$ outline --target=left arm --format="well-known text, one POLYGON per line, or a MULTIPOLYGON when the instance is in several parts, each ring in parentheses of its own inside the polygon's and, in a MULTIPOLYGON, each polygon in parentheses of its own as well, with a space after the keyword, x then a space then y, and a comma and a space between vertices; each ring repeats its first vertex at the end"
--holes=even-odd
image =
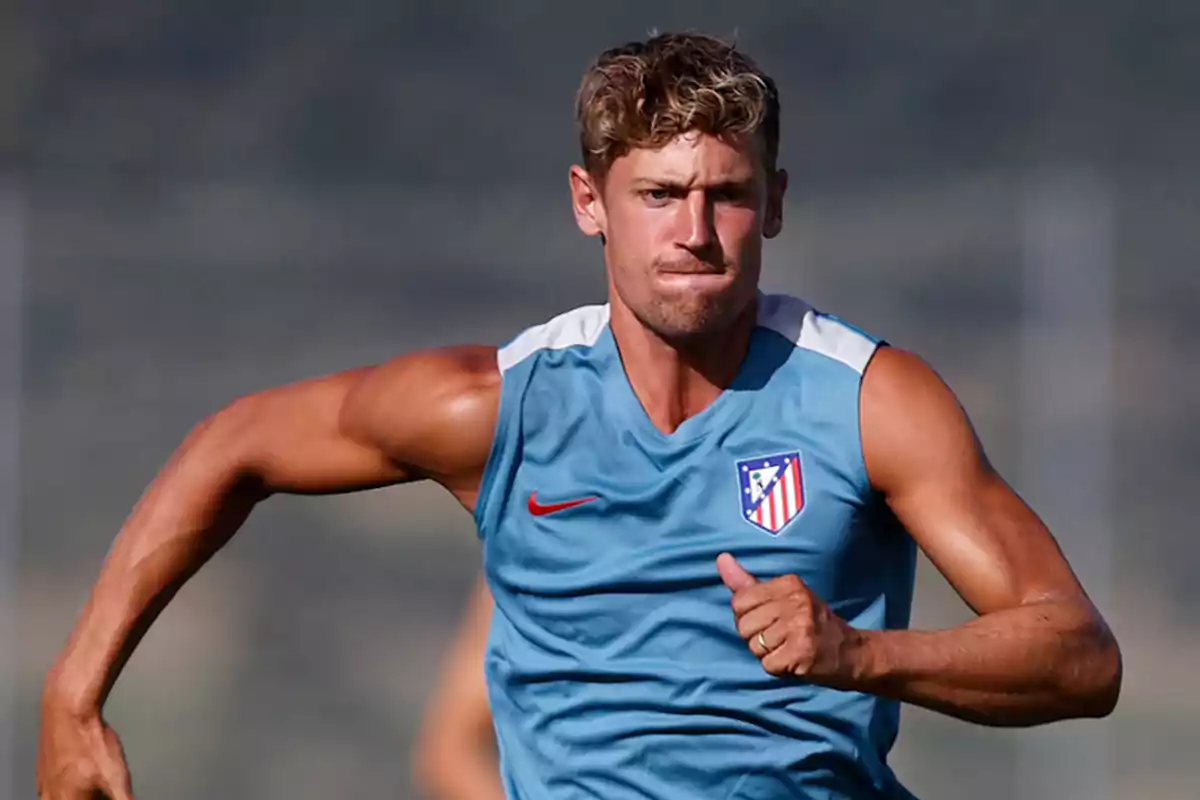
POLYGON ((977 723, 998 726, 1029 726, 1067 718, 1107 716, 1117 703, 1122 672, 1120 652, 1112 633, 1078 582, 1046 526, 991 467, 958 400, 932 370, 913 355, 887 347, 877 352, 863 379, 860 414, 864 454, 870 480, 925 553, 978 616, 963 625, 942 631, 855 630, 838 618, 793 575, 759 584, 725 555, 720 569, 733 590, 740 631, 770 672, 803 676, 832 687, 891 697, 977 723), (761 631, 770 651, 757 642, 761 631))

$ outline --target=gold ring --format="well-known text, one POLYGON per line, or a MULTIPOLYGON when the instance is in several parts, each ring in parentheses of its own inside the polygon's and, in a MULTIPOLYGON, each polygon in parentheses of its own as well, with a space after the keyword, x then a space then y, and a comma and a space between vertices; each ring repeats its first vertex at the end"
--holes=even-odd
POLYGON ((757 640, 760 645, 764 651, 769 651, 770 647, 768 646, 764 636, 763 632, 759 632, 757 636, 757 640))

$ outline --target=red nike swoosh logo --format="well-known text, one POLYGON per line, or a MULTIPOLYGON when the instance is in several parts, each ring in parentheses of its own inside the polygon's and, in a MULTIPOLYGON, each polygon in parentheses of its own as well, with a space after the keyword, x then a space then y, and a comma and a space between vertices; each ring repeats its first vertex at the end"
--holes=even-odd
POLYGON ((599 499, 598 497, 594 496, 547 504, 542 504, 537 502, 537 493, 536 491, 530 495, 528 503, 528 508, 531 514, 535 516, 541 516, 551 514, 574 507, 599 499))

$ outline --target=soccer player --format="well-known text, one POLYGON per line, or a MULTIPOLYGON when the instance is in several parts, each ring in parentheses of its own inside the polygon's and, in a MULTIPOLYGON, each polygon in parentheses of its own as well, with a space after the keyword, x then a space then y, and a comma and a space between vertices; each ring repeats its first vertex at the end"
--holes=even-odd
POLYGON ((910 796, 886 763, 904 702, 986 725, 1019 726, 1110 714, 1118 698, 1122 664, 1116 642, 1043 524, 990 466, 955 395, 924 362, 796 299, 758 290, 763 243, 780 232, 787 174, 778 167, 779 103, 775 84, 745 54, 709 37, 669 34, 607 51, 585 72, 576 102, 584 162, 569 171, 577 225, 601 242, 609 287, 606 304, 577 308, 526 330, 504 346, 448 346, 241 397, 199 424, 183 441, 123 525, 44 689, 38 783, 44 800, 85 798, 98 788, 117 800, 131 797, 129 774, 117 737, 102 716, 104 702, 136 644, 179 587, 232 537, 257 504, 278 493, 339 493, 419 480, 435 480, 474 515, 495 610, 485 664, 505 790, 510 798, 901 798, 910 796), (916 547, 920 547, 978 615, 952 630, 909 630, 916 547))

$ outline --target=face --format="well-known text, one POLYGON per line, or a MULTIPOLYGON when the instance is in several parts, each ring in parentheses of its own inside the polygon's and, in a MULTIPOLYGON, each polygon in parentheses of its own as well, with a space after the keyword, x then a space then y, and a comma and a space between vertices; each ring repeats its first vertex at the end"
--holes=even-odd
POLYGON ((659 150, 637 149, 615 160, 602 180, 577 167, 572 170, 572 191, 577 222, 587 235, 602 235, 613 303, 623 303, 643 325, 670 342, 723 331, 735 320, 755 297, 760 271, 763 239, 779 234, 786 173, 766 174, 756 140, 731 141, 704 134, 692 133, 679 136, 659 150))

